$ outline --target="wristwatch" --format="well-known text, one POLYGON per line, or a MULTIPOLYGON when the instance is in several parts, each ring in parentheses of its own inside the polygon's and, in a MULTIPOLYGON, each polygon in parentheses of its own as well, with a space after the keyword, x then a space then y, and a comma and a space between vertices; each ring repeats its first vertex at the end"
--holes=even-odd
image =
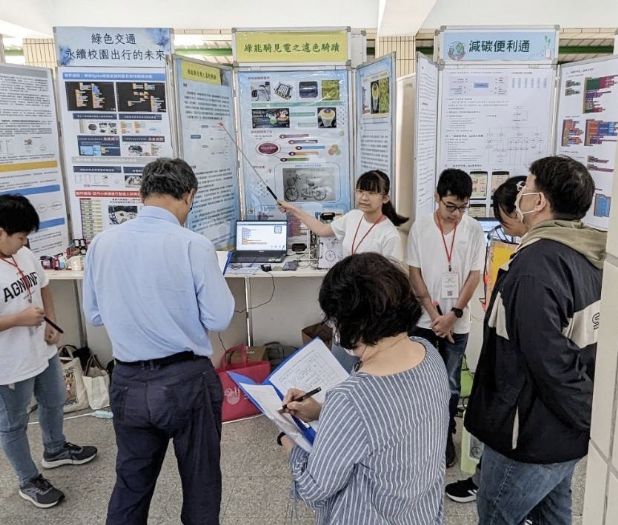
POLYGON ((455 317, 459 319, 463 317, 463 309, 457 308, 458 307, 454 307, 450 310, 454 313, 455 317))

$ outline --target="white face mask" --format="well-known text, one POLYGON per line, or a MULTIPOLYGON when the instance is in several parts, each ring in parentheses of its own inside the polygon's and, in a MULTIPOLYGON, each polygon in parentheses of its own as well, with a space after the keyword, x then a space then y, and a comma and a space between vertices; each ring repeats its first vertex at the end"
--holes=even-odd
POLYGON ((542 192, 528 192, 524 193, 518 193, 515 203, 515 208, 517 215, 518 220, 523 223, 524 221, 525 215, 538 211, 533 208, 533 209, 525 212, 521 210, 520 206, 520 202, 522 197, 528 195, 540 195, 542 192))

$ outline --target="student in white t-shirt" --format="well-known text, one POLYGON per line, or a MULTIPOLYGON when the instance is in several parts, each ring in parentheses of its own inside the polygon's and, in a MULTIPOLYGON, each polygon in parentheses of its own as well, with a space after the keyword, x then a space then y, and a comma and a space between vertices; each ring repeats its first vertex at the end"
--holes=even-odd
MULTIPOLYGON (((342 241, 343 257, 359 253, 376 252, 403 266, 403 247, 397 227, 409 219, 397 214, 389 198, 390 181, 387 175, 379 170, 373 170, 360 175, 355 189, 357 209, 352 210, 328 224, 322 222, 303 210, 285 201, 279 201, 280 209, 295 216, 310 228, 316 235, 324 237, 335 236, 342 241)), ((358 358, 348 353, 334 341, 332 348, 333 354, 349 372, 358 362, 358 358)))
POLYGON ((372 170, 360 176, 356 185, 356 202, 357 208, 352 210, 328 224, 322 222, 310 214, 288 202, 282 201, 278 202, 280 209, 295 216, 317 235, 323 237, 335 236, 342 241, 343 257, 358 253, 375 252, 401 263, 403 259, 403 250, 400 236, 396 227, 406 222, 408 219, 397 214, 389 198, 390 181, 387 175, 379 170, 372 170))
POLYGON ((455 431, 455 416, 459 400, 461 367, 470 329, 470 313, 468 305, 480 280, 481 271, 484 265, 485 245, 484 233, 479 222, 466 214, 472 192, 472 180, 468 174, 459 169, 446 169, 440 175, 435 196, 437 208, 433 214, 420 218, 413 224, 408 239, 406 263, 410 266, 410 281, 424 311, 414 334, 428 340, 438 349, 446 365, 451 393, 449 430, 446 447, 446 461, 448 468, 455 463, 456 454, 452 435, 455 431))
POLYGON ((59 341, 59 334, 44 318, 55 320, 54 307, 46 276, 37 257, 26 247, 28 235, 39 229, 39 218, 34 208, 25 197, 16 195, 0 195, 0 445, 18 477, 20 496, 40 508, 48 508, 57 504, 64 498, 64 494, 52 486, 39 472, 32 459, 27 437, 28 407, 34 393, 37 400, 44 447, 42 466, 47 469, 64 465, 85 463, 95 458, 97 451, 96 447, 80 447, 67 442, 63 433, 63 408, 66 396, 62 369, 55 344, 59 341))

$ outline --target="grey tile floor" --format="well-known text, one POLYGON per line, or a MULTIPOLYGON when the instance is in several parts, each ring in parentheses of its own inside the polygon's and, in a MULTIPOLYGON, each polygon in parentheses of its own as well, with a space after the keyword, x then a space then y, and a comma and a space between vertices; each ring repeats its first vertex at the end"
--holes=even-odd
MULTIPOLYGON (((289 478, 286 460, 282 451, 275 443, 276 431, 264 417, 224 425, 222 444, 222 465, 224 484, 221 518, 221 525, 309 525, 313 523, 312 516, 300 502, 295 509, 288 498, 289 478)), ((115 443, 111 420, 103 420, 88 416, 66 420, 65 432, 69 440, 76 443, 96 445, 100 451, 99 457, 91 463, 80 467, 65 467, 45 472, 46 476, 66 494, 66 500, 58 507, 47 510, 36 509, 18 496, 13 473, 4 456, 0 451, 0 525, 96 525, 104 523, 107 503, 114 480, 115 443)), ((155 525, 175 525, 180 523, 181 491, 172 450, 170 446, 152 502, 149 523, 155 525)), ((465 525, 478 523, 474 504, 457 504, 447 500, 445 506, 448 525, 465 525)), ((573 485, 574 525, 581 525, 585 468, 584 460, 577 467, 573 485)), ((42 454, 41 436, 38 424, 30 424, 29 434, 33 457, 40 458, 42 454)), ((447 470, 447 483, 465 476, 455 467, 447 470)))

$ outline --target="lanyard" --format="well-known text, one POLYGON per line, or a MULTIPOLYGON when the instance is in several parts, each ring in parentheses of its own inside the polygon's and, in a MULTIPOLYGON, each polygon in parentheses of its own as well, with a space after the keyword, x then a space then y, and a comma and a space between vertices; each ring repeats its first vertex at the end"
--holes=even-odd
POLYGON ((436 216, 441 235, 448 262, 448 271, 451 272, 452 270, 452 259, 454 247, 455 237, 456 236, 457 224, 455 226, 451 243, 450 252, 447 246, 446 241, 441 222, 440 216, 436 212, 436 216))
POLYGON ((7 258, 0 258, 3 261, 12 266, 17 270, 19 278, 22 283, 26 289, 28 296, 28 301, 32 304, 32 295, 31 286, 29 281, 26 276, 22 270, 18 265, 15 260, 11 255, 10 260, 7 258))
POLYGON ((356 229, 356 231, 353 239, 352 244, 351 254, 354 255, 362 243, 376 225, 380 223, 384 219, 384 215, 381 215, 376 222, 374 222, 370 228, 360 240, 358 244, 355 248, 356 238, 364 217, 364 214, 360 220, 356 229))

